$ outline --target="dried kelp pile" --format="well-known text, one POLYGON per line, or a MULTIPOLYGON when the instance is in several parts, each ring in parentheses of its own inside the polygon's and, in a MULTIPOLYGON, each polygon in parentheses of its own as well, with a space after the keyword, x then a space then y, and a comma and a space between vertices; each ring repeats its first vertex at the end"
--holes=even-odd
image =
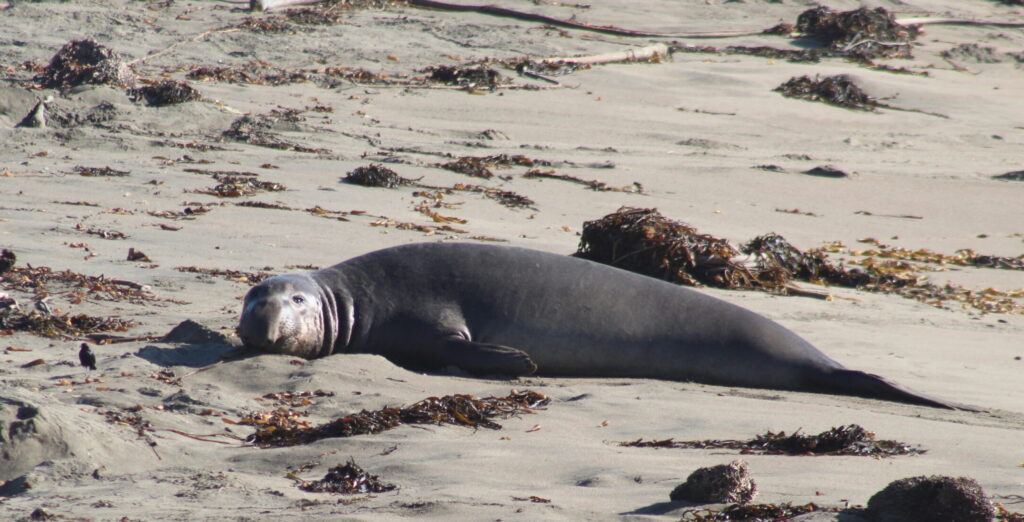
MULTIPOLYGON (((343 178, 341 182, 371 187, 395 188, 406 185, 434 191, 433 193, 414 192, 414 195, 437 200, 446 195, 458 192, 478 193, 509 208, 532 208, 535 202, 527 197, 511 191, 481 185, 457 183, 450 187, 445 187, 425 184, 400 176, 392 169, 376 164, 355 168, 343 178)), ((484 173, 476 177, 492 177, 493 175, 489 168, 513 165, 531 165, 540 160, 533 160, 524 156, 500 154, 486 157, 459 157, 455 161, 433 166, 464 173, 484 173)))
POLYGON ((124 331, 137 325, 134 321, 113 317, 99 317, 82 314, 67 313, 48 303, 52 297, 59 296, 75 306, 85 300, 114 301, 126 301, 137 304, 157 300, 144 286, 133 282, 79 274, 69 271, 55 272, 47 267, 12 267, 2 272, 3 289, 20 291, 32 294, 35 303, 32 308, 22 307, 14 298, 6 297, 0 301, 0 335, 8 335, 17 332, 26 332, 50 338, 71 339, 102 332, 124 331))
POLYGON ((189 84, 185 82, 173 80, 163 80, 158 82, 128 90, 129 96, 132 101, 145 101, 146 105, 158 107, 173 105, 191 101, 197 101, 202 99, 201 93, 189 84))
POLYGON ((356 464, 351 458, 346 465, 331 468, 322 480, 310 481, 304 481, 299 484, 300 489, 310 492, 324 492, 348 494, 367 493, 380 493, 396 489, 395 485, 384 483, 377 476, 369 474, 356 464))
POLYGON ((132 87, 137 80, 136 74, 117 52, 90 39, 72 41, 64 45, 52 58, 41 74, 35 79, 45 88, 67 89, 84 84, 105 84, 120 87, 132 87))
POLYGON ((265 114, 247 114, 237 119, 231 124, 230 128, 222 133, 223 138, 258 146, 282 150, 308 153, 329 154, 329 150, 309 147, 284 140, 272 131, 280 122, 297 124, 305 120, 301 115, 302 110, 294 109, 275 109, 265 114))
POLYGON ((288 446, 310 443, 324 438, 343 437, 377 433, 405 424, 451 424, 477 428, 500 429, 500 425, 490 419, 505 418, 522 413, 533 413, 534 409, 545 406, 551 401, 546 395, 528 390, 520 392, 514 390, 506 397, 490 397, 478 399, 468 395, 450 395, 442 397, 431 397, 404 408, 388 407, 373 411, 364 410, 315 427, 302 419, 304 413, 285 408, 246 415, 239 423, 256 427, 256 432, 246 440, 264 448, 288 446))
POLYGON ((861 59, 890 58, 911 58, 911 42, 918 34, 916 28, 899 25, 894 16, 884 8, 880 7, 874 9, 862 8, 850 11, 837 12, 826 6, 820 6, 801 13, 798 17, 796 27, 799 32, 806 36, 822 41, 834 55, 848 56, 861 59))
POLYGON ((116 279, 109 279, 103 276, 91 276, 75 273, 69 270, 55 271, 48 267, 13 267, 2 276, 3 288, 10 290, 17 290, 35 294, 38 299, 53 295, 61 295, 73 304, 78 304, 84 300, 117 301, 126 301, 136 304, 158 300, 145 286, 134 282, 116 279))
POLYGON ((552 170, 543 171, 535 168, 524 174, 522 178, 531 179, 554 179, 583 185, 594 191, 603 192, 610 192, 643 193, 643 186, 639 183, 635 181, 632 185, 621 187, 616 187, 610 186, 606 183, 598 180, 587 180, 571 175, 559 174, 552 170))
POLYGON ((358 167, 347 174, 342 180, 343 182, 353 184, 370 187, 396 188, 401 185, 411 183, 411 181, 400 176, 393 170, 378 164, 370 164, 372 165, 358 167))
POLYGON ((509 81, 494 69, 481 65, 457 66, 439 65, 420 71, 429 74, 428 79, 431 82, 458 86, 470 89, 484 89, 493 90, 502 84, 509 81))
POLYGON ((711 46, 698 46, 688 45, 676 46, 675 50, 690 53, 722 53, 732 55, 747 55, 775 59, 783 59, 795 63, 818 62, 823 58, 833 57, 846 58, 872 67, 894 72, 912 72, 905 69, 873 64, 871 60, 881 58, 911 58, 912 44, 919 32, 915 27, 899 25, 892 14, 882 7, 873 9, 861 8, 854 10, 837 12, 823 5, 803 12, 798 17, 795 25, 784 23, 765 30, 761 33, 767 35, 796 36, 804 39, 811 38, 821 43, 822 47, 795 49, 782 49, 765 46, 729 46, 721 49, 711 46))
MULTIPOLYGON (((850 255, 905 261, 910 261, 943 265, 953 265, 969 267, 1008 269, 1015 270, 1024 270, 1024 254, 1015 257, 983 255, 969 249, 958 250, 952 255, 939 253, 926 249, 910 249, 895 247, 884 244, 873 238, 865 238, 858 241, 877 247, 865 250, 849 250, 850 255)), ((866 264, 863 262, 851 261, 851 264, 866 264)))
POLYGON ((274 192, 287 190, 285 186, 279 183, 259 180, 253 175, 237 175, 216 173, 211 176, 219 183, 213 187, 208 189, 191 190, 191 192, 216 196, 220 198, 233 198, 252 195, 266 191, 274 192))
POLYGON ((619 443, 620 446, 629 447, 693 449, 735 449, 744 454, 786 455, 795 456, 853 456, 886 457, 922 454, 926 451, 902 442, 890 440, 876 440, 874 434, 855 424, 832 428, 816 435, 801 434, 798 430, 791 435, 782 432, 776 433, 769 431, 748 441, 730 440, 706 440, 676 441, 669 439, 648 441, 640 440, 619 443))
POLYGON ((89 334, 114 331, 122 332, 137 325, 134 321, 122 319, 115 317, 98 317, 85 314, 77 314, 73 315, 59 312, 43 312, 36 310, 26 311, 13 307, 0 309, 0 335, 8 335, 18 332, 25 332, 49 338, 76 339, 89 334))
POLYGON ((708 522, 741 521, 756 522, 789 520, 794 517, 808 513, 817 512, 840 513, 844 509, 836 507, 824 507, 811 503, 803 505, 796 505, 789 502, 781 504, 732 504, 720 510, 708 509, 691 509, 683 511, 681 520, 689 522, 708 522))
POLYGON ((691 226, 663 217, 654 209, 623 208, 600 219, 584 223, 579 246, 574 256, 606 264, 679 284, 694 286, 708 285, 717 287, 749 289, 758 286, 757 279, 745 266, 732 260, 740 253, 726 240, 699 233, 691 226))
POLYGON ((977 291, 950 284, 940 285, 929 282, 920 272, 923 267, 903 264, 907 260, 987 268, 1022 269, 1024 258, 981 255, 969 250, 960 251, 954 257, 923 250, 912 251, 890 248, 862 251, 849 251, 849 255, 869 257, 850 261, 854 268, 832 263, 825 252, 844 252, 841 244, 803 252, 789 244, 782 236, 771 233, 755 238, 738 250, 726 240, 698 233, 693 227, 661 216, 655 209, 624 208, 597 220, 585 222, 576 256, 680 284, 747 290, 758 290, 797 295, 817 295, 793 287, 791 281, 805 281, 816 284, 838 286, 883 293, 892 293, 944 308, 951 302, 959 302, 965 309, 970 308, 989 313, 1024 313, 1024 289, 1004 291, 989 288, 977 291), (752 265, 741 264, 736 258, 740 252, 751 257, 752 265))
POLYGON ((334 392, 318 389, 313 391, 291 392, 278 392, 265 394, 262 398, 256 400, 267 400, 271 401, 278 406, 285 406, 294 408, 315 405, 314 398, 323 397, 331 397, 336 396, 334 392))
POLYGON ((186 266, 184 267, 175 267, 175 270, 180 272, 201 274, 203 275, 221 277, 230 281, 234 282, 250 284, 257 284, 263 280, 273 276, 274 274, 269 272, 274 267, 264 267, 263 271, 255 272, 248 272, 236 270, 203 268, 192 266, 186 266))
POLYGON ((812 78, 806 75, 792 78, 773 90, 787 97, 821 102, 850 109, 872 111, 879 107, 886 107, 875 99, 869 96, 847 75, 838 75, 812 78))
POLYGON ((268 63, 260 61, 254 61, 243 64, 228 66, 194 66, 186 75, 187 80, 216 81, 232 83, 272 86, 309 82, 325 88, 335 88, 344 83, 373 84, 406 84, 409 80, 398 76, 393 77, 383 73, 374 73, 364 69, 347 67, 330 67, 295 69, 287 69, 275 67, 268 63))

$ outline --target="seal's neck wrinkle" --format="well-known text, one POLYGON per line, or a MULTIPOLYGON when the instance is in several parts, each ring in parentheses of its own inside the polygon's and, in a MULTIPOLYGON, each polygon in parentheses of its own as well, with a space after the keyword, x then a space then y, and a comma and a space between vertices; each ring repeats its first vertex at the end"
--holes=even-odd
POLYGON ((318 281, 321 292, 322 315, 323 327, 322 344, 319 355, 320 357, 346 351, 350 341, 352 326, 352 299, 347 293, 341 290, 333 290, 322 283, 318 281))

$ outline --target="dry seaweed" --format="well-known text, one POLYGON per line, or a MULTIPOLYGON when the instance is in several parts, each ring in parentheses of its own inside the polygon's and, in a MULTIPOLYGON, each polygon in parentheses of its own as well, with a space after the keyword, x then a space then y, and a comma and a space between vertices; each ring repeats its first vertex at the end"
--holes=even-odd
POLYGON ((243 201, 235 203, 236 206, 267 209, 284 210, 299 210, 292 207, 280 204, 257 201, 243 201))
POLYGON ((897 23, 894 16, 884 8, 880 7, 874 9, 864 8, 848 11, 836 12, 824 5, 805 11, 798 16, 796 26, 798 31, 825 44, 830 51, 839 55, 848 56, 866 60, 876 58, 911 58, 911 42, 918 34, 916 28, 903 26, 897 23))
POLYGON ((427 68, 421 72, 429 73, 428 81, 460 86, 471 89, 479 88, 493 90, 503 83, 508 82, 496 70, 481 65, 473 66, 453 66, 442 65, 427 68))
POLYGON ((922 454, 926 451, 902 442, 890 440, 876 440, 874 434, 855 424, 832 428, 816 435, 801 434, 798 430, 791 435, 782 432, 776 433, 769 431, 747 441, 731 440, 705 440, 675 441, 671 439, 648 441, 641 439, 630 442, 620 442, 619 446, 630 447, 695 449, 737 449, 743 454, 755 454, 801 456, 852 456, 885 457, 922 454))
POLYGON ((373 411, 364 410, 315 427, 302 420, 303 413, 284 408, 246 415, 238 424, 256 426, 256 431, 247 440, 262 448, 289 446, 309 443, 326 438, 341 437, 378 433, 405 424, 451 424, 477 428, 500 429, 500 425, 490 419, 505 418, 522 413, 533 413, 534 409, 545 406, 551 401, 546 395, 528 390, 520 392, 513 390, 508 397, 489 397, 477 399, 469 395, 450 395, 442 397, 430 397, 407 407, 387 407, 373 411))
POLYGON ((77 314, 73 315, 56 312, 43 313, 36 310, 26 313, 19 308, 10 307, 0 310, 0 335, 8 335, 18 332, 24 332, 49 338, 77 339, 88 334, 113 331, 122 332, 137 325, 134 321, 121 319, 116 317, 98 317, 85 314, 77 314))
POLYGON ((149 292, 148 287, 138 283, 116 279, 109 279, 103 276, 89 276, 69 271, 55 271, 46 266, 40 267, 13 268, 3 276, 4 288, 32 293, 40 299, 48 295, 62 294, 74 305, 85 299, 105 301, 126 301, 137 304, 149 301, 157 301, 156 297, 149 292), (69 289, 58 289, 57 286, 70 287, 69 289))
POLYGON ((378 164, 370 164, 372 165, 358 167, 347 174, 342 180, 343 182, 353 184, 370 187, 396 188, 400 185, 409 184, 413 182, 400 176, 393 170, 378 164))
POLYGON ((130 171, 125 171, 114 169, 108 166, 104 167, 92 167, 76 166, 72 168, 76 174, 87 177, 122 177, 130 175, 130 171))
POLYGON ((350 458, 347 464, 331 468, 322 480, 301 482, 298 487, 306 492, 324 492, 348 494, 365 493, 380 493, 396 489, 395 485, 383 483, 377 476, 367 473, 350 458))
POLYGON ((699 233, 691 226, 663 217, 654 209, 623 208, 598 220, 585 222, 577 252, 572 255, 680 284, 695 286, 705 285, 730 288, 752 288, 757 280, 743 265, 731 260, 740 253, 725 240, 699 233))
POLYGON ((233 198, 252 195, 266 191, 283 191, 287 189, 281 184, 275 182, 259 181, 253 176, 243 175, 213 174, 214 179, 219 183, 210 189, 189 191, 196 193, 212 195, 220 198, 229 197, 233 198))
POLYGON ((310 406, 316 404, 311 398, 318 397, 333 397, 336 393, 319 389, 314 391, 292 392, 285 392, 269 393, 262 396, 261 400, 268 400, 273 401, 276 406, 284 406, 294 408, 310 406))
POLYGON ((823 78, 817 76, 813 79, 808 76, 794 77, 773 90, 779 92, 788 97, 822 102, 850 109, 872 111, 881 106, 875 99, 869 96, 846 75, 836 75, 823 78))
POLYGON ((787 520, 800 515, 815 512, 841 513, 843 509, 836 507, 824 507, 811 503, 803 505, 793 505, 790 501, 782 504, 732 504, 720 510, 706 508, 700 509, 690 509, 683 511, 681 520, 689 522, 708 522, 731 521, 766 522, 787 520))
POLYGON ((545 171, 538 169, 532 169, 522 176, 527 179, 553 179, 575 183, 583 185, 595 191, 607 191, 637 193, 642 193, 643 189, 642 185, 635 181, 631 186, 619 187, 612 187, 601 181, 597 180, 588 180, 569 175, 555 173, 553 170, 545 171))
POLYGON ((309 153, 326 154, 331 152, 326 149, 312 148, 284 140, 271 131, 280 122, 298 123, 304 119, 300 116, 301 110, 290 109, 280 110, 275 109, 266 114, 247 114, 235 120, 228 129, 221 134, 224 138, 268 148, 290 151, 309 153))
POLYGON ((227 280, 240 283, 257 284, 265 279, 273 276, 274 274, 267 272, 272 267, 264 267, 264 271, 254 272, 249 272, 233 270, 202 268, 191 266, 175 267, 175 270, 180 272, 201 274, 211 276, 222 277, 227 280))
POLYGON ((945 309, 949 302, 959 302, 964 309, 972 308, 987 313, 1024 313, 1024 289, 1007 291, 993 289, 973 290, 950 284, 938 285, 930 282, 918 273, 922 268, 881 262, 877 259, 904 261, 909 260, 986 268, 1023 269, 1024 256, 1012 257, 982 255, 970 250, 962 250, 951 256, 923 250, 911 251, 886 247, 879 250, 849 251, 851 255, 869 257, 849 262, 859 267, 849 268, 831 263, 825 251, 843 252, 841 245, 801 252, 779 235, 772 233, 757 237, 744 245, 740 251, 752 257, 753 265, 742 264, 734 259, 739 252, 725 240, 699 234, 693 227, 665 218, 654 209, 636 209, 624 207, 617 212, 584 224, 577 256, 676 283, 694 286, 706 285, 732 289, 759 290, 785 294, 822 296, 793 287, 791 282, 796 280, 899 295, 945 309))
POLYGON ((479 193, 483 194, 487 198, 496 201, 504 206, 511 208, 534 208, 535 202, 529 198, 511 191, 477 185, 469 185, 456 183, 451 190, 479 193))
POLYGON ((460 157, 455 161, 436 165, 440 168, 478 178, 489 179, 495 176, 488 168, 489 164, 483 158, 467 156, 465 157, 460 157))
POLYGON ((311 82, 326 88, 334 88, 345 82, 364 84, 393 85, 404 85, 410 82, 402 76, 390 76, 384 73, 376 73, 364 69, 347 67, 329 67, 305 69, 286 69, 275 67, 265 62, 253 61, 242 65, 209 67, 205 66, 195 67, 186 74, 186 79, 206 81, 216 81, 245 84, 278 86, 287 84, 311 82))
POLYGON ((173 105, 191 101, 197 101, 202 99, 200 92, 186 82, 171 80, 164 80, 138 88, 129 90, 128 94, 132 101, 144 100, 147 105, 158 107, 173 105))
POLYGON ((210 211, 210 208, 201 204, 197 204, 193 203, 186 207, 180 211, 148 211, 147 214, 151 216, 174 220, 189 219, 187 220, 195 219, 196 216, 204 214, 210 211))
POLYGON ((73 227, 73 229, 90 235, 94 235, 108 240, 125 239, 129 236, 116 230, 106 230, 93 227, 87 227, 77 222, 73 227))
POLYGON ((130 65, 125 62, 115 51, 91 39, 72 41, 64 45, 54 56, 37 79, 43 88, 67 89, 84 84, 106 84, 122 87, 130 87, 136 82, 136 76, 130 65))

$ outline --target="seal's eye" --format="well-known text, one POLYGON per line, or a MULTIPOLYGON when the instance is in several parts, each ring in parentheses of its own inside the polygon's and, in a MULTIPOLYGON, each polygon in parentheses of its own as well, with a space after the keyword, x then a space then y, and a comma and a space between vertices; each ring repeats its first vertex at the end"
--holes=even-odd
POLYGON ((298 304, 302 304, 305 302, 305 298, 301 296, 297 295, 292 297, 292 299, 294 303, 298 304))

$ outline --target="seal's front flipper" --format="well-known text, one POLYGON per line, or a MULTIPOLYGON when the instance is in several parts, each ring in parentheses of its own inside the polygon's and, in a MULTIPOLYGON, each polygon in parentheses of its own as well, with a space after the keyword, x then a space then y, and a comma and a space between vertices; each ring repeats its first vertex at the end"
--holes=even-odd
POLYGON ((472 374, 481 375, 524 376, 533 374, 537 370, 537 366, 525 352, 507 346, 469 341, 459 336, 452 336, 441 339, 439 347, 439 356, 443 366, 456 366, 472 374))

